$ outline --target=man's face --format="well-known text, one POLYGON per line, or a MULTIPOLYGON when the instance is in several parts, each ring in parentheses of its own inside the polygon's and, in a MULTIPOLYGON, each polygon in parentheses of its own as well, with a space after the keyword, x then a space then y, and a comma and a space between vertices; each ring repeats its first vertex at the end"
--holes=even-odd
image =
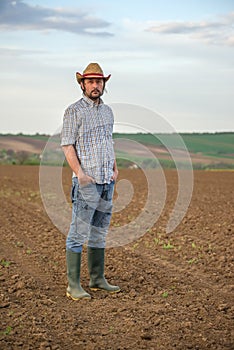
POLYGON ((86 78, 82 83, 81 81, 81 87, 84 92, 86 96, 95 101, 96 100, 100 98, 101 95, 102 97, 104 86, 104 80, 100 78, 89 78, 91 79, 86 78))

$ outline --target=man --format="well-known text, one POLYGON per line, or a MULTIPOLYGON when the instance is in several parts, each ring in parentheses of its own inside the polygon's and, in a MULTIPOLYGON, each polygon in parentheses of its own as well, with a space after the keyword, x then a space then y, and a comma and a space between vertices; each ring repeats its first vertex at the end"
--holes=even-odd
POLYGON ((87 241, 88 266, 90 277, 89 287, 93 290, 104 290, 110 292, 119 292, 121 288, 109 284, 104 277, 105 241, 111 218, 112 210, 112 199, 115 183, 118 173, 113 146, 112 135, 114 118, 111 108, 103 103, 102 98, 106 83, 111 76, 104 76, 102 69, 97 63, 90 63, 83 72, 83 74, 76 72, 76 78, 83 92, 82 98, 67 108, 64 115, 63 126, 61 136, 61 144, 67 160, 73 172, 72 185, 72 220, 66 242, 66 254, 68 283, 67 296, 75 300, 92 297, 82 288, 80 281, 81 257, 83 244, 87 241))

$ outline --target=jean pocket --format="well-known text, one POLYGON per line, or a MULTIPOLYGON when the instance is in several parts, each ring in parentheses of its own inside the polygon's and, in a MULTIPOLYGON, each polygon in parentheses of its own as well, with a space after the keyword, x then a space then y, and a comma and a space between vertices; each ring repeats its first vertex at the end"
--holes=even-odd
POLYGON ((87 187, 92 187, 94 184, 91 182, 84 185, 83 185, 80 184, 79 187, 80 185, 80 189, 89 188, 87 187))
POLYGON ((77 199, 78 193, 78 188, 79 186, 77 182, 73 182, 70 195, 72 203, 77 199))
POLYGON ((95 206, 97 204, 100 197, 99 193, 98 192, 96 184, 92 183, 90 183, 84 186, 80 186, 78 190, 83 200, 91 206, 95 206))

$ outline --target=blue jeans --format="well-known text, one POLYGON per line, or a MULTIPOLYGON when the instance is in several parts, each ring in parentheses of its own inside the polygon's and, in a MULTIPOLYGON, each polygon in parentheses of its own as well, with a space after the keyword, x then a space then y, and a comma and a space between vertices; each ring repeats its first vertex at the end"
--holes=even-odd
POLYGON ((101 248, 105 248, 106 237, 110 223, 112 212, 112 200, 114 189, 114 182, 107 184, 93 184, 91 183, 85 186, 80 186, 77 177, 73 177, 72 182, 71 201, 72 199, 72 220, 66 242, 66 248, 75 252, 81 252, 83 244, 87 241, 88 247, 101 248))

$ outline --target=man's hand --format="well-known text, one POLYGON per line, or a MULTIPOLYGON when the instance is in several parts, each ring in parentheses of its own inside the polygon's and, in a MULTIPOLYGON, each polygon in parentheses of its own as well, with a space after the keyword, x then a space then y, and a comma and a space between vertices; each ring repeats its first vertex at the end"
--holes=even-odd
POLYGON ((113 172, 113 174, 111 178, 111 181, 116 181, 118 176, 118 169, 114 169, 113 172))
POLYGON ((95 180, 91 177, 90 176, 85 174, 81 168, 80 168, 77 174, 79 184, 81 185, 79 186, 86 186, 91 183, 95 184, 95 180))
POLYGON ((74 145, 67 145, 62 147, 67 160, 71 168, 78 178, 78 180, 81 186, 85 186, 89 184, 90 183, 95 183, 95 180, 91 177, 85 174, 82 169, 78 159, 74 145))

